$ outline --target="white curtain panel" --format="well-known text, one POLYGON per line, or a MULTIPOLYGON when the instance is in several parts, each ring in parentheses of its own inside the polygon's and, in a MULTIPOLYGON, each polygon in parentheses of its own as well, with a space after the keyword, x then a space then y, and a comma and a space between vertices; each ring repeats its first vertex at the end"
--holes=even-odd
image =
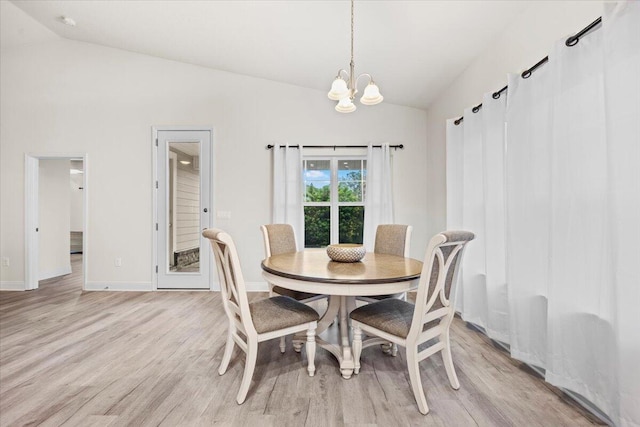
MULTIPOLYGON (((455 119, 448 119, 446 126, 446 214, 446 226, 447 230, 463 230, 462 214, 463 194, 463 159, 464 137, 464 129, 463 124, 455 125, 455 119)), ((464 310, 464 288, 462 280, 456 287, 456 311, 462 313, 464 310)), ((461 272, 465 269, 462 265, 461 272)))
POLYGON ((496 100, 486 93, 482 109, 475 113, 469 108, 464 113, 464 121, 456 126, 453 119, 447 122, 447 230, 462 229, 473 231, 476 235, 473 244, 468 247, 458 289, 456 308, 464 320, 482 327, 491 338, 509 344, 508 305, 505 266, 504 166, 505 95, 496 100))
POLYGON ((388 143, 383 143, 381 148, 373 148, 372 144, 368 145, 367 158, 366 189, 365 199, 364 228, 363 243, 368 251, 373 251, 375 240, 376 229, 379 224, 387 224, 394 223, 393 210, 391 157, 390 148, 388 143))
POLYGON ((612 296, 616 302, 613 317, 615 336, 617 376, 609 381, 617 382, 617 388, 611 399, 611 404, 614 409, 613 419, 619 424, 625 426, 640 425, 640 295, 640 183, 640 1, 617 4, 606 4, 603 16, 604 82, 604 97, 602 101, 606 109, 605 129, 607 153, 609 219, 611 238, 609 243, 613 274, 606 278, 613 289, 612 296))
POLYGON ((620 425, 640 423, 638 408, 640 404, 640 318, 638 314, 640 276, 638 266, 640 259, 638 248, 640 212, 640 167, 638 122, 640 118, 640 61, 640 16, 637 2, 610 5, 603 17, 603 29, 583 38, 575 47, 566 47, 563 41, 557 42, 549 56, 552 75, 552 102, 553 118, 550 156, 551 182, 548 330, 546 378, 550 383, 579 393, 594 403, 620 425), (635 301, 635 311, 628 301, 635 301))
POLYGON ((581 40, 575 47, 566 47, 563 40, 558 40, 549 55, 549 69, 552 73, 552 110, 553 118, 550 151, 551 181, 549 270, 546 379, 553 384, 578 392, 609 413, 611 408, 604 407, 600 397, 611 396, 614 386, 616 352, 613 319, 615 304, 613 296, 610 236, 608 229, 608 176, 603 83, 602 31, 598 31, 581 40))
POLYGON ((461 230, 462 228, 463 178, 463 157, 464 129, 463 122, 455 126, 455 119, 448 119, 446 125, 446 226, 448 230, 461 230))
POLYGON ((461 315, 464 320, 486 328, 487 324, 486 258, 485 237, 484 178, 482 124, 483 112, 473 113, 470 108, 464 111, 463 133, 463 174, 462 223, 462 229, 471 231, 476 234, 474 241, 466 247, 464 266, 461 272, 463 292, 457 296, 463 300, 461 315))
POLYGON ((273 150, 273 178, 274 182, 273 189, 273 223, 286 223, 292 225, 295 231, 298 248, 304 248, 304 237, 303 184, 303 150, 301 145, 297 148, 291 147, 287 144, 284 148, 278 148, 277 143, 273 150))
POLYGON ((544 368, 546 363, 549 251, 550 192, 551 188, 550 155, 552 120, 550 101, 551 90, 550 79, 550 63, 537 70, 531 78, 523 79, 517 74, 508 76, 508 88, 506 170, 507 262, 507 280, 509 291, 510 345, 512 356, 527 363, 544 368))
POLYGON ((491 92, 483 97, 482 118, 484 205, 485 255, 485 261, 487 315, 485 328, 488 336, 504 343, 510 343, 509 329, 509 316, 508 293, 506 279, 506 255, 505 180, 505 130, 506 94, 502 94, 499 99, 493 99, 491 92))

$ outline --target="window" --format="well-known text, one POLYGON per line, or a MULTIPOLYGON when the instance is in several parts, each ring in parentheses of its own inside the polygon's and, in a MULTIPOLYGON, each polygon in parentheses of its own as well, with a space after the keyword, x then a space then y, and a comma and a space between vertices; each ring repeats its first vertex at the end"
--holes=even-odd
POLYGON ((305 247, 324 247, 333 243, 363 243, 364 209, 364 203, 366 172, 366 159, 355 157, 344 158, 340 157, 323 158, 319 157, 315 158, 307 157, 304 161, 304 187, 305 247))

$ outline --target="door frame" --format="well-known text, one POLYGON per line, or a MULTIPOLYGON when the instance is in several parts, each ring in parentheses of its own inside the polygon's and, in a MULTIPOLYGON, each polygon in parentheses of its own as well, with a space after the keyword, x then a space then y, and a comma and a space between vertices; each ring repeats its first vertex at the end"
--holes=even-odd
MULTIPOLYGON (((151 187, 152 195, 152 220, 151 224, 152 232, 152 263, 151 270, 153 287, 153 291, 158 291, 158 268, 159 264, 158 255, 158 193, 157 189, 158 175, 158 132, 165 131, 210 131, 210 152, 208 162, 209 162, 210 176, 209 189, 210 211, 208 228, 213 226, 213 210, 210 206, 215 206, 214 191, 214 181, 213 177, 214 169, 213 165, 214 151, 214 131, 212 126, 184 126, 156 125, 151 127, 152 133, 151 137, 152 157, 152 183, 151 187)), ((219 290, 219 285, 214 278, 212 264, 209 269, 209 291, 219 290)), ((208 259, 211 259, 208 253, 208 259)), ((160 290, 165 291, 165 289, 160 290)))
POLYGON ((39 236, 36 230, 39 226, 39 196, 38 192, 39 186, 39 166, 40 160, 47 160, 82 159, 83 165, 83 237, 82 290, 86 290, 86 286, 88 274, 88 261, 89 257, 88 244, 89 238, 87 230, 89 190, 89 165, 87 153, 25 153, 25 210, 24 214, 25 224, 25 255, 24 274, 25 280, 24 285, 26 290, 38 289, 39 269, 39 247, 38 240, 39 236))

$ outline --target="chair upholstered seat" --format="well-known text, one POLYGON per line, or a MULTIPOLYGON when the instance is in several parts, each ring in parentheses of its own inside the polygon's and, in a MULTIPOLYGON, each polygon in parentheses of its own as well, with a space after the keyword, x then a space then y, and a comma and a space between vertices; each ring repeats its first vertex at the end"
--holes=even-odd
POLYGON ((355 320, 396 336, 406 338, 409 332, 414 313, 414 305, 405 301, 397 299, 386 299, 381 301, 365 305, 353 310, 350 314, 351 319, 355 320))
POLYGON ((273 293, 280 295, 287 296, 292 298, 297 301, 301 301, 309 299, 318 297, 318 295, 316 294, 297 291, 292 290, 276 286, 275 285, 272 289, 273 293))
MULTIPOLYGON (((415 305, 403 300, 391 298, 362 306, 352 311, 349 315, 352 319, 398 337, 407 338, 410 329, 414 314, 415 305)), ((436 320, 425 324, 424 329, 427 329, 437 325, 440 321, 436 320)))
POLYGON ((319 320, 319 315, 314 309, 287 296, 277 296, 253 302, 248 305, 255 328, 258 333, 265 333, 286 328, 292 326, 307 322, 311 322, 319 320))

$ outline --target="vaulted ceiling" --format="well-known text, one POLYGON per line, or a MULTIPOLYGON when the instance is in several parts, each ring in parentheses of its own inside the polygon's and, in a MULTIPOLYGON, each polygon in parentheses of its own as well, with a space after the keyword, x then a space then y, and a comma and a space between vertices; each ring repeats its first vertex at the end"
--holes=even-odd
MULTIPOLYGON (((327 1, 189 1, 151 0, 147 1, 49 0, 13 0, 14 4, 54 33, 64 38, 91 43, 324 91, 328 90, 339 68, 348 69, 350 57, 350 2, 345 0, 327 1), (76 23, 75 28, 62 23, 61 16, 72 18, 76 23)), ((445 88, 480 54, 499 36, 512 18, 536 3, 521 1, 355 1, 355 55, 356 73, 370 73, 379 85, 386 102, 426 109, 439 93, 445 88)))

